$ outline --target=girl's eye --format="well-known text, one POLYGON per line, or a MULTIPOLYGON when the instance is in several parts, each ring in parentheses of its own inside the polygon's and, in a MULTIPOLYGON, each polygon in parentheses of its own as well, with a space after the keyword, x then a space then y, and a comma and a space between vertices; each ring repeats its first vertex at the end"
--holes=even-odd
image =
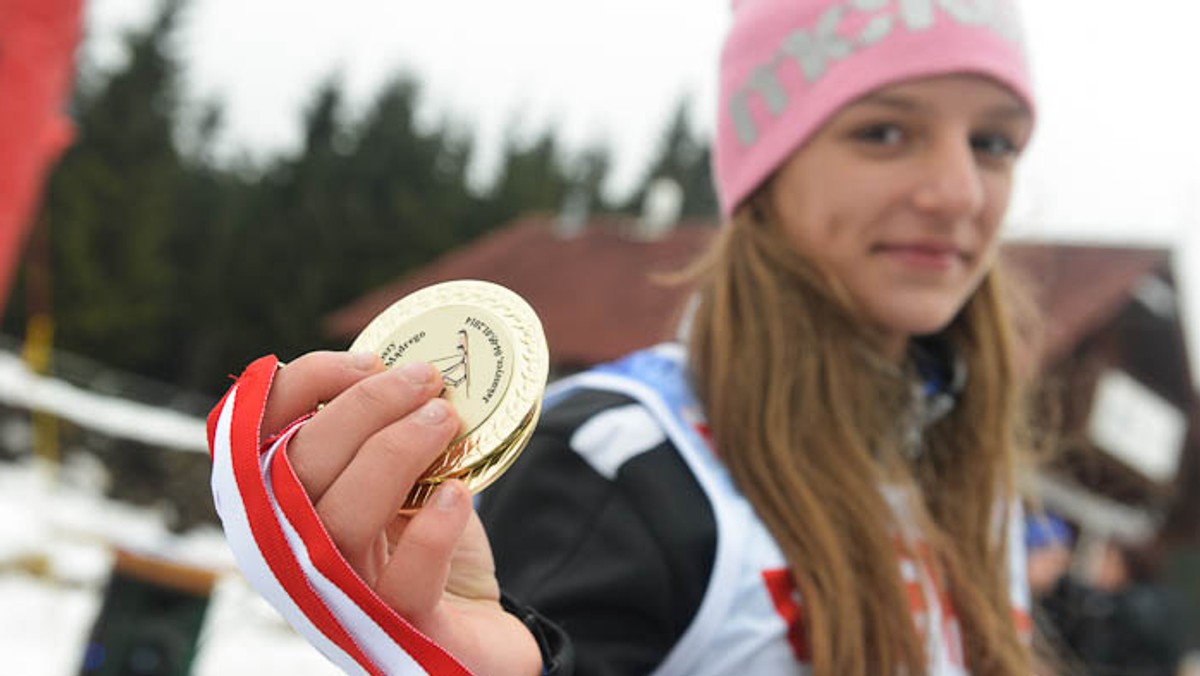
POLYGON ((971 146, 977 152, 991 157, 1000 158, 1014 156, 1019 153, 1018 145, 1008 135, 1000 133, 978 134, 971 138, 971 146))
POLYGON ((872 125, 858 129, 854 132, 853 137, 858 140, 881 145, 892 146, 897 145, 904 140, 904 133, 898 125, 885 123, 872 125))

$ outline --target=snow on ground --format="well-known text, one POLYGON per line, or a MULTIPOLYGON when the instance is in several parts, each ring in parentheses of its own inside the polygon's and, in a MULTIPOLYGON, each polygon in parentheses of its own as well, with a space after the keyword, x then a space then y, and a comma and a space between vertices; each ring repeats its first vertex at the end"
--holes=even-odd
POLYGON ((0 672, 6 676, 74 676, 79 670, 87 637, 98 613, 116 547, 153 554, 186 564, 210 568, 220 573, 199 640, 193 676, 231 676, 285 673, 291 676, 332 676, 341 673, 293 631, 267 603, 253 591, 237 573, 221 532, 211 527, 180 536, 169 533, 161 514, 104 499, 99 489, 102 481, 85 461, 53 471, 42 463, 0 464, 0 672))

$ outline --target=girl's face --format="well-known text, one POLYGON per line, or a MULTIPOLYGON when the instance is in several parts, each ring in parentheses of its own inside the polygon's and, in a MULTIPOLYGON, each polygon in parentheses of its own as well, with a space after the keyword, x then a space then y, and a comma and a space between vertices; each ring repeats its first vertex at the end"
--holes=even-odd
POLYGON ((885 333, 889 353, 899 358, 910 336, 938 332, 950 322, 980 282, 995 256, 1001 222, 1009 201, 1015 162, 1032 132, 1032 117, 1017 97, 993 81, 976 76, 958 75, 908 81, 876 90, 842 109, 777 171, 768 193, 773 213, 794 247, 805 257, 838 280, 860 310, 885 333))

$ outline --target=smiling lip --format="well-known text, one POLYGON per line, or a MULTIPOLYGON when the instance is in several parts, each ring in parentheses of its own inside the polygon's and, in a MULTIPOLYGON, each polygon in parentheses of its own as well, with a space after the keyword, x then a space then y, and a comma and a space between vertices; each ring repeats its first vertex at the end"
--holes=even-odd
POLYGON ((936 243, 896 243, 877 245, 874 250, 879 253, 908 267, 927 270, 944 271, 964 262, 967 257, 964 251, 952 245, 936 243))

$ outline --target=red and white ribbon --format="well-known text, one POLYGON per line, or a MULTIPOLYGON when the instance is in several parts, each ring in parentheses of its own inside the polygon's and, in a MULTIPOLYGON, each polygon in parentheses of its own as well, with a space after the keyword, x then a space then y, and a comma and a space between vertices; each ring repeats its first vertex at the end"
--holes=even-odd
POLYGON ((384 603, 350 567, 329 537, 288 461, 285 446, 306 419, 301 419, 264 444, 261 427, 265 405, 278 362, 272 355, 253 362, 208 416, 208 439, 213 461, 212 487, 216 508, 237 563, 248 581, 300 634, 346 673, 378 675, 470 675, 467 668, 384 603))

